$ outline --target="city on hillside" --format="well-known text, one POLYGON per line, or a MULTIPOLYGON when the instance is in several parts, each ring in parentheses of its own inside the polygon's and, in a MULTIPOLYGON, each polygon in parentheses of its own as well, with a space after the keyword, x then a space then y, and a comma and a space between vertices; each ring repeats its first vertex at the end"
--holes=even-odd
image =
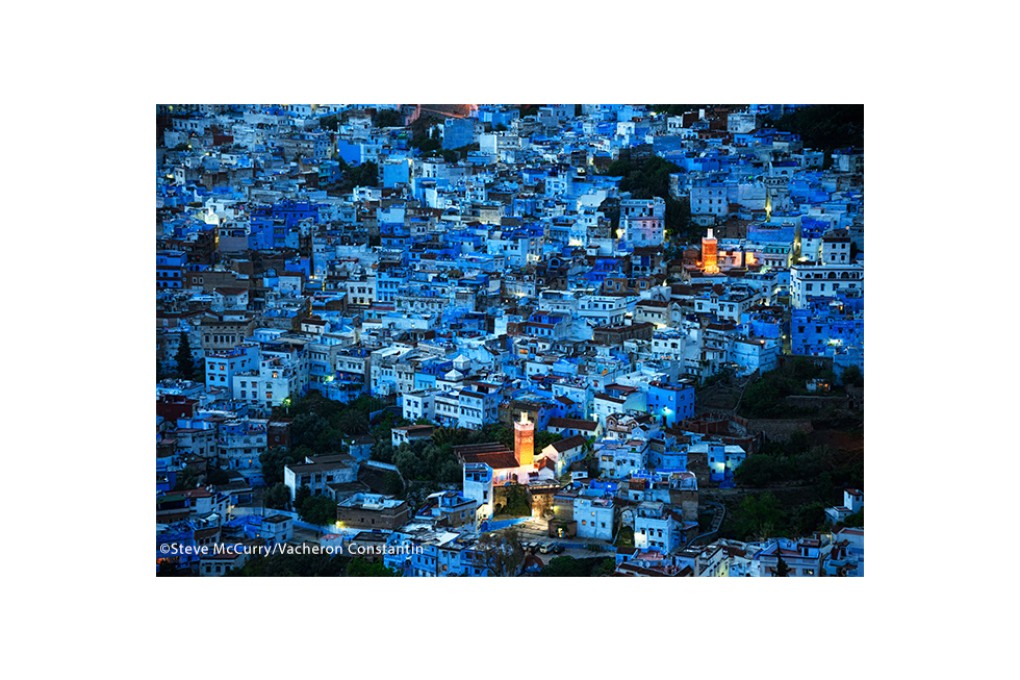
POLYGON ((156 110, 156 572, 158 576, 646 576, 813 577, 864 576, 864 320, 863 105, 553 105, 212 105, 164 104, 156 110))

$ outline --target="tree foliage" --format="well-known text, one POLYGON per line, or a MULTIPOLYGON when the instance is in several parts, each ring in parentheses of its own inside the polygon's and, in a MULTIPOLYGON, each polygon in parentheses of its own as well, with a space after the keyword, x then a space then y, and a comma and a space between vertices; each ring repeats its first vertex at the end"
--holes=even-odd
POLYGON ((512 528, 504 531, 483 535, 476 544, 478 548, 485 556, 491 575, 498 576, 516 576, 524 560, 524 549, 517 531, 512 528))
POLYGON ((304 521, 317 525, 324 525, 331 524, 336 521, 337 515, 337 503, 332 499, 323 495, 316 494, 308 497, 303 500, 298 507, 299 514, 304 521))
POLYGON ((205 477, 205 470, 197 468, 193 467, 186 467, 177 472, 174 490, 184 490, 193 489, 204 483, 205 477))
POLYGON ((351 577, 392 577, 399 575, 379 561, 373 561, 360 557, 354 557, 347 566, 345 575, 351 577))
POLYGON ((399 110, 389 109, 377 109, 373 116, 373 125, 376 127, 402 127, 404 124, 404 118, 399 110))
POLYGON ((191 346, 188 332, 182 332, 175 358, 176 362, 178 377, 185 380, 196 380, 196 368, 191 346))
POLYGON ((615 559, 602 557, 582 558, 578 559, 570 556, 559 556, 551 559, 539 573, 539 576, 548 577, 584 577, 608 575, 615 571, 615 559))
POLYGON ((815 446, 806 451, 788 454, 763 452, 748 457, 735 471, 734 478, 738 485, 759 488, 782 484, 799 484, 812 486, 818 490, 818 500, 832 504, 838 500, 842 489, 863 486, 863 459, 859 452, 847 451, 821 446, 815 446))
POLYGON ((864 527, 864 509, 862 509, 856 513, 850 515, 843 520, 842 525, 848 527, 864 527))
POLYGON ((779 118, 774 124, 775 128, 800 135, 805 147, 824 150, 827 154, 837 148, 853 147, 863 150, 864 140, 864 105, 813 105, 800 108, 779 118))
POLYGON ((438 135, 434 135, 431 128, 436 119, 430 114, 424 113, 410 125, 411 137, 408 143, 410 147, 417 149, 425 155, 435 154, 440 152, 442 145, 438 135))
POLYGON ((230 572, 227 576, 345 576, 351 558, 345 556, 309 553, 305 553, 283 553, 257 556, 248 561, 240 570, 230 572))
POLYGON ((530 516, 532 512, 531 505, 528 492, 526 488, 520 485, 512 485, 507 488, 506 500, 506 504, 500 509, 499 514, 504 516, 515 517, 530 516))
POLYGON ((628 526, 622 526, 619 532, 615 544, 616 547, 626 550, 632 550, 635 548, 634 537, 634 529, 628 526))
POLYGON ((305 452, 311 451, 304 448, 269 447, 259 457, 264 481, 268 485, 282 484, 284 480, 284 466, 299 462, 303 460, 305 452))
POLYGON ((844 369, 841 376, 841 382, 845 385, 853 385, 857 387, 863 387, 864 381, 863 375, 859 367, 855 365, 851 365, 844 369))
POLYGON ((287 510, 290 506, 290 490, 284 483, 275 483, 266 490, 263 500, 265 507, 280 510, 287 510))
POLYGON ((785 526, 786 515, 777 498, 770 491, 759 494, 749 494, 742 499, 738 509, 738 515, 735 527, 737 535, 743 540, 761 540, 776 536, 778 531, 785 526))
MULTIPOLYGON (((294 401, 289 408, 291 454, 276 454, 290 459, 286 462, 298 462, 306 456, 340 453, 346 439, 367 434, 371 431, 370 414, 383 408, 385 403, 371 397, 362 397, 349 404, 331 401, 313 391, 307 395, 294 401)), ((279 464, 281 482, 283 464, 279 464)), ((272 479, 267 478, 267 483, 272 483, 272 479)))
POLYGON ((795 433, 787 442, 769 442, 760 452, 748 457, 736 470, 734 476, 739 488, 753 488, 763 490, 746 495, 739 505, 727 514, 724 534, 744 540, 758 538, 764 526, 775 536, 805 536, 826 526, 825 508, 840 504, 844 489, 864 487, 864 459, 860 451, 835 449, 825 446, 811 446, 807 434, 795 433), (781 508, 773 504, 774 493, 782 496, 781 508))
POLYGON ((746 388, 742 396, 739 407, 740 415, 751 418, 767 418, 788 417, 791 411, 784 401, 787 396, 806 393, 805 383, 816 378, 834 383, 834 375, 831 369, 816 365, 812 359, 805 357, 788 357, 780 368, 764 373, 746 388))
MULTIPOLYGON (((671 234, 688 241, 697 237, 697 229, 690 219, 690 205, 688 199, 676 199, 670 193, 670 174, 683 172, 679 166, 656 155, 652 155, 639 159, 633 159, 629 154, 623 153, 619 159, 610 164, 605 174, 622 178, 619 187, 621 191, 630 192, 633 198, 647 198, 660 197, 664 199, 666 208, 665 221, 666 228, 671 234)), ((612 212, 614 206, 609 205, 610 212, 606 214, 613 223, 614 233, 618 225, 618 207, 612 212)))

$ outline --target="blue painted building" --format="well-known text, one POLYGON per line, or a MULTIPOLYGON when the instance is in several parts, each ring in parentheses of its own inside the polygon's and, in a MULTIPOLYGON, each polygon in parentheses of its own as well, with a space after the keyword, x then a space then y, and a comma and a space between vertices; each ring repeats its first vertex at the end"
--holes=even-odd
POLYGON ((811 299, 805 308, 792 310, 791 327, 791 350, 794 355, 823 356, 833 356, 837 351, 852 348, 863 348, 864 336, 863 297, 840 296, 834 299, 811 299))
POLYGON ((474 136, 474 120, 465 118, 466 119, 446 119, 443 126, 443 134, 442 149, 457 149, 471 144, 475 141, 474 136))
POLYGON ((690 418, 694 417, 695 397, 695 391, 693 385, 686 383, 675 383, 654 381, 649 383, 647 393, 647 401, 648 413, 658 419, 666 426, 671 426, 690 418))
POLYGON ((181 251, 163 250, 157 252, 156 264, 157 278, 157 289, 179 289, 184 287, 185 270, 187 265, 187 254, 181 251))

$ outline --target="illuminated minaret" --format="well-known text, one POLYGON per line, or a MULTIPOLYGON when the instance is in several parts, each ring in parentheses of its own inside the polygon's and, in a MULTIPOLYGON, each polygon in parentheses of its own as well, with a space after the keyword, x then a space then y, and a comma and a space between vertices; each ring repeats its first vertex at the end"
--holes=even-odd
POLYGON ((707 229, 707 236, 702 239, 702 246, 701 250, 702 260, 702 268, 705 273, 719 273, 717 261, 717 241, 714 237, 712 228, 707 229))
POLYGON ((534 423, 529 421, 527 412, 522 412, 520 421, 514 421, 515 441, 515 447, 514 452, 516 460, 520 466, 529 466, 533 465, 534 459, 534 438, 535 428, 534 423))

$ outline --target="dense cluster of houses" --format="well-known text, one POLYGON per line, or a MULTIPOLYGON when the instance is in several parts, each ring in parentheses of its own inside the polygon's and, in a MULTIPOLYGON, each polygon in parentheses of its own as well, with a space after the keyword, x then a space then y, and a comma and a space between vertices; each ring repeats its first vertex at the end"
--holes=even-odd
MULTIPOLYGON (((710 108, 671 117, 631 105, 542 106, 526 114, 514 106, 451 106, 444 120, 423 128, 436 153, 422 149, 419 106, 164 105, 157 111, 164 124, 157 154, 157 365, 167 377, 157 382, 157 538, 199 545, 224 540, 287 543, 302 522, 286 510, 269 516, 251 503, 265 484, 259 456, 269 448, 288 446, 287 406, 310 391, 344 404, 368 394, 392 404, 408 424, 392 429, 393 447, 430 439, 435 427, 480 428, 501 423, 516 430, 513 449, 496 443, 458 447, 462 487, 434 493, 416 508, 386 492, 379 480, 400 470, 372 459, 372 439, 339 441, 336 452, 287 465, 283 476, 293 501, 302 485, 337 502, 337 521, 319 543, 378 553, 391 568, 408 575, 487 575, 493 572, 482 537, 511 525, 496 516, 517 487, 552 538, 615 546, 623 529, 633 534, 633 550, 616 551, 618 575, 771 575, 781 556, 801 575, 822 575, 838 556, 842 573, 863 571, 863 538, 843 533, 757 545, 720 541, 698 546, 698 484, 725 484, 757 443, 740 420, 695 413, 695 385, 723 372, 741 377, 772 370, 784 353, 831 358, 837 377, 851 365, 863 371, 863 154, 854 148, 823 154, 766 125, 783 107, 710 108), (624 178, 606 172, 620 157, 636 163, 658 156, 675 164, 667 196, 639 197, 620 188, 624 178), (687 201, 701 239, 681 239, 667 220, 667 201, 687 201), (229 482, 180 491, 176 479, 195 468, 221 470, 229 482), (562 436, 539 451, 533 444, 536 430, 562 436), (184 343, 194 361, 190 376, 179 363, 184 343), (392 126, 375 125, 382 111, 392 126)), ((237 551, 175 562, 204 575, 218 575, 246 561, 237 551)), ((543 558, 532 553, 520 569, 534 568, 543 558)))

